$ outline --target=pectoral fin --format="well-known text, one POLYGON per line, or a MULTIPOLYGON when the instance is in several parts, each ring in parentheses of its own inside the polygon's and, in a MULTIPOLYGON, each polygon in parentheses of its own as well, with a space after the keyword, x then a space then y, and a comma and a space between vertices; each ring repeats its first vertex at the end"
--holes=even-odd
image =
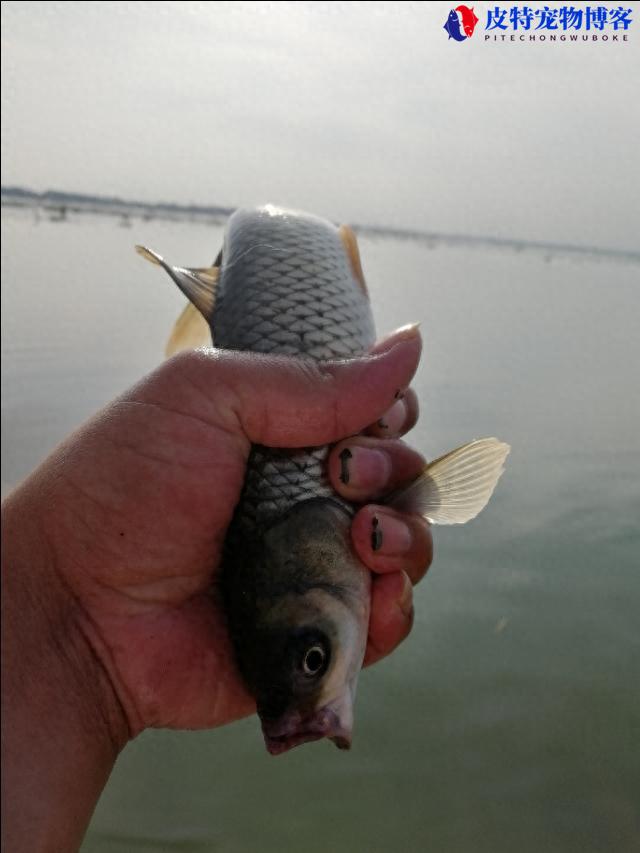
POLYGON ((219 276, 219 266, 214 266, 203 268, 184 268, 171 266, 157 253, 143 246, 138 245, 135 250, 147 260, 164 268, 180 289, 200 312, 208 322, 211 318, 215 302, 215 292, 219 276))
POLYGON ((486 438, 473 441, 452 451, 427 465, 424 471, 409 485, 394 492, 385 503, 401 511, 421 514, 434 524, 461 524, 475 518, 487 504, 504 469, 504 462, 510 450, 510 446, 494 438, 486 438))

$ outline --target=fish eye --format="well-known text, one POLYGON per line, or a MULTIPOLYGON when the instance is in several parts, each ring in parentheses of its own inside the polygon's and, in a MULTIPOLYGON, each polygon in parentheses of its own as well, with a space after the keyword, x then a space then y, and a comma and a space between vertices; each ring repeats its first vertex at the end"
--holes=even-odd
POLYGON ((323 647, 319 644, 315 644, 306 650, 302 662, 302 670, 305 676, 310 677, 315 677, 323 670, 327 656, 323 647))

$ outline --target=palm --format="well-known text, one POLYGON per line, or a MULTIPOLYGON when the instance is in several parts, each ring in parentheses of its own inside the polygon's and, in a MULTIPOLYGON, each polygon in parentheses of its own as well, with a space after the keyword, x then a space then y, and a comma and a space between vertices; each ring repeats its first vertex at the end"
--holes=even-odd
MULTIPOLYGON (((171 360, 74 434, 42 468, 39 499, 46 503, 43 521, 59 573, 77 605, 86 636, 110 677, 134 734, 148 726, 195 728, 216 726, 250 713, 255 707, 236 670, 215 583, 224 538, 240 493, 251 443, 284 446, 322 445, 354 433, 379 417, 414 370, 420 345, 414 336, 389 351, 388 359, 354 361, 316 371, 310 365, 286 359, 272 360, 225 353, 190 354, 171 360)), ((358 556, 379 575, 374 580, 367 660, 373 661, 389 653, 410 630, 410 613, 397 608, 407 584, 403 568, 418 580, 430 558, 430 536, 414 522, 413 547, 402 559, 372 553, 366 507, 355 517, 351 533, 358 556)), ((389 443, 392 476, 414 477, 423 465, 420 456, 389 443)), ((334 472, 330 481, 347 499, 364 503, 371 494, 340 483, 334 472)))
POLYGON ((240 492, 250 443, 241 435, 231 434, 213 422, 202 421, 201 405, 195 390, 191 400, 181 400, 181 414, 157 404, 133 399, 118 401, 93 429, 85 430, 84 443, 92 445, 86 454, 76 454, 65 475, 70 497, 59 502, 73 528, 91 530, 91 540, 77 542, 79 549, 91 548, 91 563, 80 553, 68 563, 67 580, 82 600, 89 603, 89 618, 95 627, 140 727, 148 725, 188 728, 217 725, 251 712, 253 705, 234 668, 222 613, 210 584, 219 562, 222 541, 240 492), (84 456, 101 459, 100 469, 83 470, 84 456))

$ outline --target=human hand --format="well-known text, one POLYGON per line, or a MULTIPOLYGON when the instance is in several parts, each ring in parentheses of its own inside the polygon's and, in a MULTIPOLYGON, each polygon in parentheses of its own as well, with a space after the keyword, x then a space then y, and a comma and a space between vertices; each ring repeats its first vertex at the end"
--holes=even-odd
POLYGON ((418 415, 415 397, 410 389, 399 403, 395 394, 407 386, 417 366, 421 344, 416 330, 404 330, 376 346, 373 357, 323 365, 213 350, 176 356, 110 405, 65 441, 3 504, 3 712, 3 847, 16 851, 76 849, 114 761, 127 740, 149 726, 193 728, 217 726, 252 712, 254 705, 237 672, 222 612, 210 592, 226 531, 241 490, 251 442, 284 447, 320 445, 344 439, 330 452, 329 475, 334 487, 349 500, 365 504, 354 516, 351 539, 362 561, 374 572, 367 663, 386 655, 408 634, 412 622, 411 583, 420 579, 431 559, 431 538, 425 521, 366 503, 420 472, 424 460, 394 437, 409 429, 418 415), (341 454, 346 448, 351 454, 345 479, 341 454), (377 536, 372 538, 374 516, 378 519, 377 536))
MULTIPOLYGON (((150 726, 196 728, 217 726, 251 713, 255 707, 236 670, 223 615, 212 589, 226 531, 240 494, 251 443, 288 447, 321 445, 343 439, 330 453, 329 474, 334 488, 350 501, 364 504, 417 475, 424 463, 420 456, 396 439, 414 424, 418 406, 410 389, 400 401, 395 394, 407 386, 419 361, 420 343, 416 330, 405 330, 377 346, 372 357, 323 365, 216 350, 185 353, 168 361, 70 437, 10 500, 38 521, 40 537, 51 559, 33 568, 42 605, 64 600, 65 624, 80 632, 114 694, 106 700, 122 711, 127 738, 150 726), (342 450, 350 451, 348 482, 344 482, 342 450)), ((375 573, 366 664, 387 655, 409 632, 412 620, 411 583, 420 579, 431 560, 431 539, 427 523, 417 517, 404 517, 386 507, 365 504, 352 523, 353 544, 362 561, 375 573), (372 540, 373 516, 385 535, 372 540)))

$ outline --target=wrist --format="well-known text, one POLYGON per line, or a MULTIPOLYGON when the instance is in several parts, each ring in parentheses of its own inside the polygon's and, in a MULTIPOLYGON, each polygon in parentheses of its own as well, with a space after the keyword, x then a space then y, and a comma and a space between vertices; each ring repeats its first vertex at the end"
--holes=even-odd
POLYGON ((10 819, 3 821, 3 848, 19 851, 24 850, 73 849, 78 846, 99 795, 118 754, 129 737, 125 718, 113 688, 89 641, 84 612, 56 570, 55 554, 45 535, 38 508, 44 503, 35 483, 29 481, 6 500, 2 508, 3 544, 2 591, 2 646, 3 810, 10 819))

